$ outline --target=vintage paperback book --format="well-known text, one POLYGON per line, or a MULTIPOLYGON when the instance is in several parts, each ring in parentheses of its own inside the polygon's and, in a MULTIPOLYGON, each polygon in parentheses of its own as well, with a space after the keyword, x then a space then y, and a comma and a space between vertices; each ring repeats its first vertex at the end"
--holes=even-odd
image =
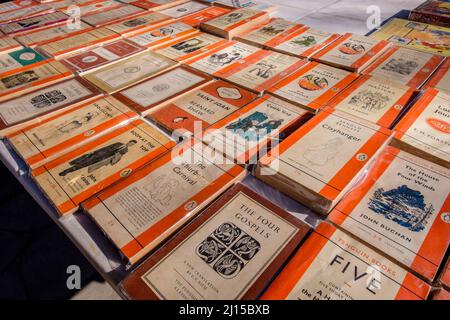
POLYGON ((0 54, 8 53, 12 51, 17 51, 15 50, 23 49, 23 46, 15 39, 11 37, 7 36, 0 36, 0 54))
POLYGON ((135 35, 128 37, 128 40, 132 41, 142 46, 150 48, 156 48, 166 43, 171 42, 177 41, 177 39, 200 32, 194 28, 187 24, 180 22, 172 22, 174 23, 169 23, 162 26, 140 32, 135 35))
POLYGON ((257 177, 321 214, 328 214, 339 201, 351 188, 382 146, 386 144, 390 135, 390 131, 373 124, 360 121, 356 118, 336 110, 325 109, 292 134, 258 162, 257 177))
POLYGON ((222 69, 216 73, 218 77, 241 86, 247 89, 260 94, 288 76, 289 75, 307 63, 307 60, 267 50, 261 50, 254 54, 249 56, 222 69))
POLYGON ((154 11, 158 11, 162 10, 188 2, 190 0, 125 0, 121 2, 125 2, 141 8, 154 11))
POLYGON ((268 92, 279 98, 290 102, 296 105, 306 109, 316 114, 323 106, 344 89, 358 77, 357 74, 344 70, 315 62, 310 62, 272 87, 268 89, 268 92))
POLYGON ((43 52, 43 53, 56 58, 60 58, 65 55, 70 54, 82 50, 86 50, 97 45, 114 41, 119 39, 120 35, 112 31, 105 28, 95 28, 97 29, 90 30, 66 37, 40 45, 37 47, 39 51, 43 52))
POLYGON ((171 68, 175 67, 178 63, 166 57, 151 51, 145 51, 138 54, 122 60, 104 66, 84 75, 83 77, 105 92, 109 94, 122 90, 138 82, 159 74, 171 68))
POLYGON ((0 13, 0 24, 3 24, 32 17, 35 16, 42 15, 48 13, 54 12, 55 10, 49 6, 47 5, 35 5, 11 11, 2 13, 0 13))
POLYGON ((224 44, 228 43, 228 40, 206 33, 201 32, 196 34, 188 36, 189 37, 182 38, 175 42, 173 42, 163 45, 154 51, 169 58, 176 61, 183 62, 196 57, 197 56, 202 53, 208 52, 213 49, 217 48, 224 44))
POLYGON ((305 26, 304 27, 279 39, 276 43, 270 44, 268 47, 272 50, 287 54, 304 58, 310 58, 310 57, 338 39, 341 35, 322 31, 305 26))
POLYGON ((153 77, 114 94, 113 96, 134 110, 141 115, 146 115, 179 98, 212 82, 213 78, 206 75, 200 72, 180 66, 153 77))
POLYGON ((299 127, 313 115, 309 112, 285 101, 266 94, 262 97, 258 99, 208 128, 202 136, 202 141, 223 154, 232 159, 238 164, 256 164, 258 159, 265 155, 270 148, 276 145, 291 132, 299 127))
POLYGON ((28 68, 17 73, 7 72, 0 75, 0 102, 1 102, 19 95, 22 95, 29 92, 54 83, 63 80, 73 77, 73 73, 58 61, 51 61, 49 62, 28 68))
POLYGON ((141 14, 116 22, 106 25, 105 27, 110 30, 120 34, 123 36, 130 36, 143 31, 156 28, 156 27, 167 24, 168 22, 172 22, 172 18, 168 16, 158 12, 146 12, 141 14))
POLYGON ((218 17, 201 24, 200 27, 205 31, 225 38, 230 40, 234 37, 249 31, 256 26, 269 20, 269 16, 267 12, 258 10, 251 8, 243 8, 241 9, 234 10, 227 14, 218 17))
POLYGON ((95 47, 89 50, 76 53, 66 56, 59 61, 65 65, 74 72, 81 74, 92 71, 107 64, 118 61, 137 54, 147 49, 143 47, 125 39, 120 40, 95 47))
POLYGON ((221 197, 151 256, 120 284, 130 299, 211 300, 253 300, 258 298, 297 246, 311 230, 308 226, 257 193, 241 184, 237 184, 221 197))
POLYGON ((145 10, 132 5, 128 5, 124 4, 124 5, 108 10, 107 10, 81 17, 82 21, 83 21, 95 27, 101 27, 107 24, 112 23, 119 19, 126 19, 129 17, 145 12, 145 10))
POLYGON ((446 262, 445 266, 441 272, 441 274, 439 280, 440 284, 447 290, 450 291, 450 257, 449 257, 446 262))
POLYGON ((75 5, 81 7, 85 6, 90 4, 101 3, 100 5, 103 6, 103 0, 58 0, 48 1, 36 0, 41 3, 50 2, 51 2, 50 6, 56 10, 64 12, 71 6, 75 5))
POLYGON ((256 95, 244 89, 220 80, 218 80, 179 98, 149 114, 148 117, 166 130, 179 136, 190 135, 199 131, 200 132, 248 104, 256 98, 256 95))
POLYGON ((220 7, 214 6, 210 6, 210 7, 184 17, 179 20, 180 21, 189 25, 196 28, 200 26, 200 24, 208 21, 225 14, 229 13, 231 10, 227 8, 220 7))
POLYGON ((236 41, 231 41, 205 53, 200 54, 186 62, 187 65, 193 68, 214 76, 222 69, 232 64, 250 56, 261 50, 260 48, 236 41))
POLYGON ((431 288, 428 284, 359 241, 328 223, 322 222, 310 236, 267 290, 262 297, 263 300, 426 300, 431 288))
POLYGON ((8 53, 0 54, 0 76, 6 73, 11 74, 17 73, 37 66, 46 63, 50 61, 49 59, 38 52, 30 48, 22 48, 22 49, 8 53))
POLYGON ((347 33, 319 52, 312 56, 312 59, 317 61, 354 72, 360 72, 387 50, 392 45, 387 41, 379 40, 355 34, 347 33))
POLYGON ((175 19, 179 19, 191 14, 196 13, 210 7, 208 5, 200 2, 194 1, 190 1, 179 5, 159 11, 163 14, 175 19))
POLYGON ((408 112, 394 128, 395 134, 391 144, 407 152, 411 153, 445 167, 450 169, 450 95, 430 88, 418 99, 408 112))
POLYGON ((232 9, 245 8, 249 8, 262 11, 267 11, 265 12, 271 13, 275 12, 277 10, 277 6, 273 4, 265 2, 248 0, 237 0, 239 1, 233 0, 203 0, 201 1, 212 3, 217 6, 220 6, 232 9))
POLYGON ((365 74, 369 74, 378 77, 382 79, 405 84, 415 89, 419 89, 438 67, 443 61, 445 57, 428 53, 396 46, 390 49, 362 72, 365 74))
POLYGON ((417 7, 410 12, 408 19, 411 20, 427 23, 435 25, 439 25, 445 27, 450 27, 450 3, 444 1, 428 0, 417 7))
POLYGON ((175 143, 160 131, 142 120, 138 119, 90 142, 32 171, 31 174, 37 184, 60 214, 65 215, 76 211, 80 203, 106 188, 115 182, 127 177, 134 171, 168 151, 175 143))
POLYGON ((450 170, 395 148, 388 146, 378 157, 363 180, 343 199, 329 216, 331 221, 382 252, 401 264, 431 281, 435 279, 440 265, 444 258, 447 249, 450 243, 450 196, 449 189, 444 186, 450 185, 450 170))
POLYGON ((1 3, 0 6, 0 13, 3 13, 25 8, 38 5, 38 3, 33 0, 13 0, 15 1, 10 1, 1 3))
POLYGON ((126 106, 117 100, 111 97, 105 97, 73 107, 68 108, 64 111, 45 120, 35 123, 28 127, 7 136, 9 143, 20 156, 27 163, 30 168, 34 169, 103 135, 113 130, 123 124, 139 116, 126 106))
POLYGON ((380 40, 387 40, 398 46, 406 47, 417 50, 445 56, 450 56, 450 41, 448 35, 450 32, 450 28, 447 28, 430 24, 416 22, 403 19, 394 18, 384 25, 377 31, 369 36, 372 38, 380 40))
POLYGON ((15 34, 30 30, 42 29, 53 25, 58 24, 66 23, 69 16, 61 12, 55 12, 51 13, 12 22, 6 24, 0 25, 0 31, 6 34, 15 34))
POLYGON ((121 2, 113 0, 102 0, 84 1, 84 3, 78 3, 72 0, 70 4, 66 2, 66 6, 59 6, 55 7, 53 2, 50 5, 59 11, 69 14, 74 13, 72 6, 76 5, 79 11, 80 17, 96 13, 100 11, 104 11, 119 7, 123 5, 121 2))
POLYGON ((339 94, 326 105, 339 110, 386 128, 390 128, 406 108, 415 95, 415 89, 398 83, 367 75, 363 75, 357 79, 352 84, 339 94))
POLYGON ((450 94, 450 74, 449 70, 450 66, 450 62, 449 58, 446 58, 445 60, 438 69, 427 82, 424 87, 423 89, 432 88, 434 88, 440 91, 444 91, 450 94))
POLYGON ((304 28, 304 25, 289 21, 282 18, 273 18, 263 24, 258 26, 254 29, 236 38, 238 41, 263 48, 271 48, 282 42, 289 35, 295 32, 304 28))
POLYGON ((137 171, 130 177, 114 185, 82 204, 85 212, 95 221, 128 261, 134 264, 168 238, 235 182, 241 179, 245 174, 245 169, 217 156, 211 157, 208 151, 200 150, 204 147, 200 141, 191 146, 193 143, 183 143, 162 157, 137 171))

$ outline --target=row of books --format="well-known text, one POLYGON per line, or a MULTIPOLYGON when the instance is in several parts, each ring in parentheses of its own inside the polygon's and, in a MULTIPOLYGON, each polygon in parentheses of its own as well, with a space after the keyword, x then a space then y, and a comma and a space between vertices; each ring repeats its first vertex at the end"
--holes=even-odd
MULTIPOLYGON (((144 12, 136 9, 151 1, 137 1, 86 15, 83 22, 91 27, 71 33, 67 25, 46 26, 19 37, 4 36, 5 48, 18 40, 26 47, 0 54, 0 86, 0 133, 30 168, 30 175, 62 216, 79 211, 93 219, 134 269, 120 286, 130 298, 239 299, 262 298, 329 299, 426 299, 433 283, 448 288, 445 275, 438 275, 450 240, 448 205, 449 161, 448 125, 449 109, 447 50, 431 53, 398 46, 375 37, 330 34, 278 18, 271 18, 254 3, 237 10, 222 4, 211 7, 199 2, 159 1, 159 6, 144 12), (245 176, 252 163, 255 177, 329 218, 314 230, 239 182, 245 176), (51 40, 47 35, 54 31, 59 35, 51 40), (279 276, 266 288, 284 266, 279 276)), ((8 22, 2 30, 14 30, 14 22, 8 22)))

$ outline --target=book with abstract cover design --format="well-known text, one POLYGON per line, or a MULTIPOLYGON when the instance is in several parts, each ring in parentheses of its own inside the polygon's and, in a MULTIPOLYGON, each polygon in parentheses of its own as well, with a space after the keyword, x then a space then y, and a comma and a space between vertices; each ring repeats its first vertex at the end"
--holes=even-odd
POLYGON ((188 141, 175 147, 173 151, 154 161, 137 171, 125 180, 118 183, 105 190, 83 204, 84 211, 95 221, 128 261, 134 264, 178 230, 181 226, 190 220, 220 194, 245 174, 245 169, 217 156, 211 157, 208 150, 199 142, 188 141))
POLYGON ((158 27, 172 21, 172 19, 168 16, 158 12, 144 12, 146 13, 139 14, 121 21, 108 24, 104 27, 122 35, 123 36, 130 36, 140 32, 158 27))
POLYGON ((450 95, 450 74, 449 70, 450 66, 450 62, 449 58, 446 58, 444 62, 440 65, 438 69, 431 77, 424 86, 423 89, 434 88, 440 91, 442 91, 446 92, 450 95))
POLYGON ((450 139, 449 135, 450 131, 450 95, 430 88, 419 98, 402 119, 394 128, 394 136, 391 144, 405 151, 450 169, 450 139))
POLYGON ((407 86, 372 76, 364 75, 356 80, 348 87, 326 105, 333 108, 350 114, 354 116, 376 124, 382 127, 390 128, 395 122, 415 96, 415 90, 407 86))
POLYGON ((365 177, 343 200, 329 216, 331 221, 382 252, 402 265, 423 276, 431 282, 435 279, 439 267, 450 243, 450 192, 445 186, 450 185, 450 171, 442 167, 392 147, 387 147, 376 160, 365 177))
POLYGON ((314 113, 316 113, 329 101, 343 90, 359 76, 357 74, 344 70, 315 62, 310 62, 275 85, 267 90, 268 92, 279 98, 290 102, 314 113))
POLYGON ((113 183, 127 177, 134 171, 151 161, 157 158, 174 146, 174 142, 156 128, 139 119, 132 122, 94 140, 44 165, 33 170, 31 174, 36 183, 61 215, 72 213, 78 209, 79 204, 109 186, 113 183))
POLYGON ((102 98, 73 107, 68 108, 64 111, 7 136, 9 143, 20 156, 27 163, 30 168, 34 169, 86 143, 95 139, 104 134, 133 119, 139 117, 136 113, 112 97, 102 98))
POLYGON ((210 6, 210 7, 182 18, 181 17, 180 21, 193 27, 199 27, 201 23, 203 23, 230 12, 232 10, 225 8, 213 6, 210 6))
POLYGON ((390 49, 362 72, 365 74, 369 74, 380 78, 384 80, 389 80, 401 84, 405 84, 415 89, 419 89, 424 83, 443 61, 444 57, 406 48, 398 47, 394 47, 390 49))
POLYGON ((408 19, 411 20, 437 25, 445 27, 450 27, 450 4, 444 1, 428 0, 417 7, 410 12, 408 19))
POLYGON ((283 299, 290 300, 425 300, 431 290, 431 286, 359 241, 328 223, 322 222, 297 252, 263 295, 261 300, 279 300, 283 299))
POLYGON ((363 122, 359 119, 336 110, 325 109, 292 134, 259 161, 256 172, 257 177, 321 214, 328 214, 357 181, 361 173, 367 168, 374 157, 387 142, 390 136, 390 131, 368 122, 363 122))
POLYGON ((145 10, 141 8, 136 7, 132 5, 123 5, 118 7, 81 17, 82 21, 83 21, 95 27, 101 27, 106 25, 110 23, 114 23, 118 20, 126 19, 137 14, 145 12, 145 10))
POLYGON ((181 66, 165 72, 116 93, 113 96, 137 112, 141 115, 146 115, 179 98, 212 82, 213 78, 196 71, 181 66))
POLYGON ((319 52, 312 56, 312 59, 322 63, 328 64, 336 67, 345 69, 354 72, 360 72, 387 50, 392 45, 388 41, 380 40, 364 36, 348 33, 347 33, 319 52))
POLYGON ((120 284, 130 299, 159 299, 252 300, 258 298, 296 247, 306 236, 310 230, 308 226, 242 184, 238 184, 224 194, 206 210, 199 215, 187 226, 149 258, 120 284), (190 274, 202 275, 196 281, 190 274))

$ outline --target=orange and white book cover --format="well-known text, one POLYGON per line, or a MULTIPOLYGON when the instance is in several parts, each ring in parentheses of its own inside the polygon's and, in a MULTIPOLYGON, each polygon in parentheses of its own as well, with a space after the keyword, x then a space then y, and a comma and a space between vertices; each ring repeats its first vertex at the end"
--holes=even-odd
POLYGON ((46 115, 50 115, 70 106, 74 106, 83 102, 99 97, 100 92, 92 85, 80 78, 72 78, 72 79, 64 81, 51 85, 45 87, 23 95, 19 97, 0 103, 0 137, 4 135, 28 126, 33 122, 41 121, 46 115))
POLYGON ((185 63, 191 67, 211 75, 216 75, 221 70, 232 64, 248 57, 256 53, 261 50, 260 48, 240 42, 234 41, 230 41, 220 46, 205 53, 200 54, 186 62, 185 63))
POLYGON ((2 24, 15 21, 24 19, 35 16, 42 15, 47 13, 51 13, 55 11, 51 6, 45 5, 39 4, 41 5, 35 5, 29 6, 6 12, 0 13, 0 24, 2 24))
POLYGON ((327 214, 368 164, 390 137, 390 131, 373 124, 361 122, 356 118, 336 110, 325 109, 315 116, 272 150, 259 161, 258 177, 271 183, 279 183, 289 185, 290 189, 281 191, 290 193, 299 201, 322 214, 327 214))
POLYGON ((105 190, 82 204, 84 211, 94 220, 117 247, 126 259, 134 264, 192 218, 227 188, 243 175, 245 170, 229 161, 216 155, 212 158, 210 152, 202 150, 205 146, 200 142, 195 143, 189 142, 176 146, 173 150, 162 157, 137 171, 129 177, 105 190), (140 212, 139 216, 134 213, 140 212))
POLYGON ((303 28, 287 35, 269 46, 271 50, 274 50, 283 53, 305 58, 309 58, 316 53, 330 44, 337 40, 341 36, 338 34, 330 33, 304 26, 303 28))
POLYGON ((184 3, 159 11, 160 12, 174 19, 179 19, 192 14, 199 12, 208 8, 210 8, 208 4, 196 1, 189 1, 184 3))
POLYGON ((25 8, 38 5, 39 3, 33 0, 13 0, 15 1, 11 1, 5 2, 0 4, 0 13, 4 13, 14 11, 25 8))
POLYGON ((14 36, 22 32, 30 30, 37 30, 47 28, 53 25, 67 23, 69 16, 61 12, 53 12, 42 15, 20 20, 1 25, 0 26, 0 31, 8 35, 14 36))
POLYGON ((400 83, 411 87, 418 90, 443 61, 445 58, 441 56, 406 48, 398 47, 392 47, 367 68, 362 72, 382 79, 400 83))
POLYGON ((121 127, 86 144, 34 170, 30 173, 38 185, 59 213, 63 215, 75 212, 79 204, 119 180, 127 177, 134 171, 168 151, 176 144, 157 129, 140 119, 121 127))
POLYGON ((394 128, 395 134, 392 143, 396 146, 407 151, 446 167, 450 169, 450 126, 449 115, 450 95, 435 89, 428 89, 423 94, 414 104, 403 118, 394 128))
POLYGON ((425 83, 424 89, 430 88, 434 88, 440 91, 444 91, 450 94, 450 74, 449 70, 450 66, 450 59, 446 58, 445 60, 435 73, 432 76, 426 84, 425 83))
POLYGON ((445 290, 450 290, 450 258, 448 258, 444 268, 443 269, 439 280, 443 287, 447 289, 445 290))
POLYGON ((107 24, 112 23, 120 19, 126 19, 131 16, 137 15, 137 14, 145 12, 145 10, 132 5, 124 4, 123 5, 107 10, 87 15, 81 17, 81 20, 97 28, 104 26, 107 24))
POLYGON ((431 281, 435 279, 450 242, 450 196, 449 189, 444 186, 450 185, 450 171, 442 167, 392 147, 387 147, 374 163, 365 177, 341 202, 329 216, 330 220, 395 260, 431 281))
POLYGON ((176 61, 182 62, 194 58, 198 55, 209 51, 227 43, 228 41, 222 38, 206 33, 201 32, 184 38, 180 38, 178 41, 163 45, 154 51, 176 61))
POLYGON ((113 96, 134 110, 141 115, 145 115, 156 110, 158 108, 165 105, 178 98, 202 87, 213 81, 213 78, 206 75, 200 72, 180 66, 125 89, 114 94, 113 96))
POLYGON ((253 93, 232 84, 218 80, 201 88, 179 98, 165 106, 148 115, 149 118, 156 122, 167 130, 182 135, 185 133, 190 134, 204 130, 214 124, 253 101, 257 96, 253 93))
POLYGON ((0 53, 0 78, 4 75, 10 75, 18 73, 49 62, 53 60, 36 51, 31 48, 25 48, 15 51, 7 53, 0 53))
POLYGON ((72 6, 76 5, 78 10, 81 17, 100 12, 100 11, 104 11, 119 7, 123 5, 121 2, 113 0, 84 0, 80 1, 76 0, 72 0, 70 1, 52 2, 50 5, 57 10, 66 13, 70 15, 72 12, 72 6))
POLYGON ((135 6, 145 9, 154 11, 158 11, 178 5, 190 1, 188 0, 125 0, 122 2, 126 2, 135 6))
POLYGON ((1 54, 8 53, 12 51, 14 51, 22 49, 23 47, 17 40, 11 37, 7 36, 0 36, 0 52, 1 54))
POLYGON ((268 92, 280 98, 293 103, 315 113, 328 102, 337 95, 355 80, 359 76, 357 74, 344 70, 315 62, 310 62, 275 85, 267 90, 268 92))
POLYGON ((127 19, 116 22, 111 23, 105 26, 106 28, 122 35, 123 36, 129 36, 145 30, 153 29, 159 26, 167 23, 172 22, 172 18, 168 16, 158 12, 144 12, 144 13, 133 16, 127 19))
POLYGON ((117 100, 111 97, 105 97, 94 101, 85 103, 78 106, 69 108, 65 111, 7 136, 9 143, 27 164, 33 169, 98 137, 139 116, 126 106, 117 100))
POLYGON ((262 47, 273 47, 280 43, 286 37, 291 34, 295 32, 304 28, 304 25, 289 21, 282 18, 272 18, 266 23, 262 25, 258 26, 254 29, 238 37, 237 40, 245 42, 254 45, 262 47))
POLYGON ((356 80, 346 89, 340 93, 326 105, 336 109, 386 128, 390 128, 401 114, 406 108, 415 95, 415 89, 398 83, 367 75, 363 75, 356 80))
POLYGON ((313 115, 307 111, 287 102, 267 94, 213 125, 204 132, 202 136, 202 141, 234 161, 239 164, 244 164, 251 163, 256 164, 258 159, 267 153, 268 148, 278 144, 280 140, 284 138, 286 133, 295 127, 296 129, 313 115))
POLYGON ((300 248, 282 271, 263 294, 262 300, 426 300, 431 288, 428 284, 362 243, 328 223, 322 222, 300 248))
POLYGON ((264 50, 262 50, 257 53, 232 64, 216 73, 216 76, 246 88, 257 93, 261 93, 268 89, 294 72, 307 63, 307 60, 275 52, 264 50))
POLYGON ((390 42, 383 40, 378 40, 364 36, 355 34, 347 33, 321 51, 312 56, 312 59, 323 63, 328 64, 349 70, 353 72, 360 72, 376 59, 392 45, 390 42))
POLYGON ((199 27, 201 23, 204 23, 217 17, 227 14, 231 11, 230 9, 216 6, 211 6, 207 8, 198 12, 191 14, 180 19, 180 21, 193 27, 199 27))

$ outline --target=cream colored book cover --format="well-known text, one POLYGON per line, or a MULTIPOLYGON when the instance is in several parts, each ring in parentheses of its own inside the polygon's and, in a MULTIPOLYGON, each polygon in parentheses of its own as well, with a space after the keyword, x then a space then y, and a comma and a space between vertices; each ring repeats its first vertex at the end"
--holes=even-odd
POLYGON ((0 36, 0 53, 7 53, 16 50, 22 49, 23 47, 17 40, 8 36, 0 36))
POLYGON ((198 32, 196 29, 184 23, 180 22, 175 22, 150 30, 146 31, 130 37, 128 39, 140 45, 147 47, 152 47, 156 45, 159 45, 165 42, 168 42, 176 38, 198 32))
POLYGON ((113 9, 96 13, 81 17, 82 21, 83 21, 91 25, 96 27, 104 25, 108 23, 114 22, 116 20, 140 13, 146 10, 130 5, 124 5, 113 9))
POLYGON ((125 35, 129 35, 140 31, 144 29, 148 29, 152 28, 157 25, 170 20, 170 17, 161 13, 157 12, 151 12, 149 13, 132 17, 126 20, 115 23, 107 24, 106 28, 120 34, 125 35))
POLYGON ((207 22, 204 25, 208 27, 214 27, 222 30, 226 30, 234 27, 235 25, 244 23, 249 21, 255 16, 262 12, 251 8, 244 8, 242 9, 238 9, 231 12, 222 16, 218 17, 207 22))
POLYGON ((207 4, 205 4, 195 1, 190 1, 183 4, 178 5, 161 11, 160 12, 175 19, 178 19, 194 13, 205 9, 209 7, 207 4))

